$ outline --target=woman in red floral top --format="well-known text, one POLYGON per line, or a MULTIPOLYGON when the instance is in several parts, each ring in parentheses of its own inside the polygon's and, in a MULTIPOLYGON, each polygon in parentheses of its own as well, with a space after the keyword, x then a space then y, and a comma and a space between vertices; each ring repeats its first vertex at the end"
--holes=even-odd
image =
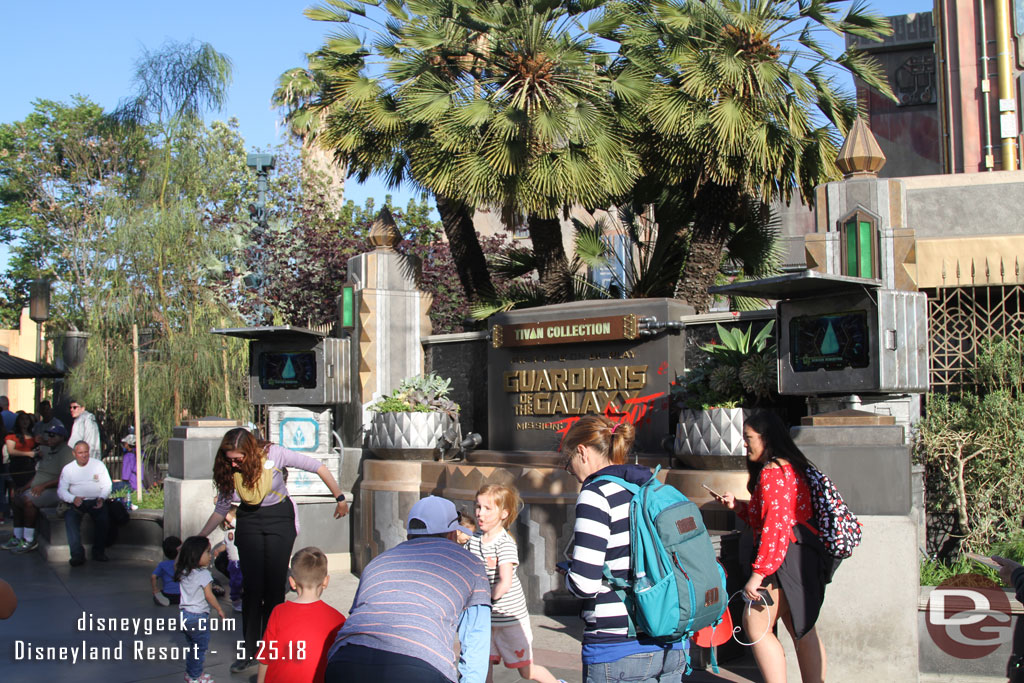
POLYGON ((766 683, 786 682, 786 666, 784 649, 772 630, 780 617, 793 638, 802 679, 805 683, 825 680, 826 662, 825 651, 814 626, 823 601, 826 578, 826 552, 813 527, 813 504, 804 473, 811 464, 794 443, 782 421, 772 413, 762 411, 749 416, 744 427, 744 440, 747 452, 749 503, 738 502, 730 491, 718 499, 751 526, 758 542, 750 578, 742 591, 751 608, 744 611, 744 625, 749 638, 754 641, 753 654, 766 683))

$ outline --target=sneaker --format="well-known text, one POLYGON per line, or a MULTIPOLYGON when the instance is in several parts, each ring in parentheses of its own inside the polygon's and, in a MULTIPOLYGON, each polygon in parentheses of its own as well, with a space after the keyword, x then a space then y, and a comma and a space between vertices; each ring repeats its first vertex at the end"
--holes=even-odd
POLYGON ((214 680, 210 674, 204 673, 198 678, 193 679, 186 673, 184 676, 184 683, 214 683, 214 680))
POLYGON ((238 599, 240 600, 233 600, 232 603, 233 610, 236 612, 241 612, 242 610, 242 600, 238 599))
POLYGON ((100 554, 93 553, 92 560, 100 562, 109 562, 109 557, 103 553, 98 553, 100 554))
POLYGON ((237 659, 230 667, 230 673, 240 673, 258 664, 254 658, 248 658, 246 659, 237 659))
POLYGON ((30 542, 24 542, 17 548, 12 549, 12 553, 17 554, 21 554, 30 552, 35 550, 38 548, 39 544, 37 539, 34 539, 30 542))
POLYGON ((23 540, 13 536, 7 540, 4 544, 0 545, 0 549, 7 550, 13 550, 17 548, 23 544, 23 540))
POLYGON ((170 605, 170 601, 168 597, 159 592, 154 594, 153 595, 153 599, 156 604, 161 606, 166 607, 170 605))
POLYGON ((84 565, 86 561, 84 557, 70 557, 69 564, 73 567, 84 565))

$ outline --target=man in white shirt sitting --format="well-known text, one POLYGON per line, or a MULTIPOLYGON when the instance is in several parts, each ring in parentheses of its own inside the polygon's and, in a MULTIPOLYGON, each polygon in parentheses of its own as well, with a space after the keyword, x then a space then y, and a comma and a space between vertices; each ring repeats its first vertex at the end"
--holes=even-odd
POLYGON ((109 525, 108 509, 103 500, 111 493, 112 482, 105 466, 100 459, 90 458, 90 448, 87 442, 78 440, 73 449, 75 460, 65 466, 61 472, 58 488, 58 497, 71 505, 65 516, 66 531, 71 554, 70 566, 79 566, 85 563, 85 554, 81 539, 81 520, 86 513, 92 516, 94 524, 94 538, 92 558, 105 563, 108 559, 104 551, 109 525))

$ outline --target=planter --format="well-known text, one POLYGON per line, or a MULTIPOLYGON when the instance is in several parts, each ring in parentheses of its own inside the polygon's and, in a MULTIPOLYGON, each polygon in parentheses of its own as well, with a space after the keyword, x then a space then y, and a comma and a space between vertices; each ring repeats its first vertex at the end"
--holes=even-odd
POLYGON ((750 410, 739 408, 714 408, 705 410, 683 410, 680 415, 674 443, 674 451, 679 460, 687 466, 698 469, 743 469, 745 465, 745 450, 743 440, 743 424, 750 410))
POLYGON ((379 459, 408 460, 433 460, 437 458, 446 431, 453 439, 457 423, 442 412, 394 412, 386 413, 374 412, 371 419, 367 436, 367 447, 379 459))
POLYGON ((89 332, 77 331, 64 331, 62 343, 62 356, 65 368, 72 369, 81 364, 84 360, 86 354, 89 335, 89 332))

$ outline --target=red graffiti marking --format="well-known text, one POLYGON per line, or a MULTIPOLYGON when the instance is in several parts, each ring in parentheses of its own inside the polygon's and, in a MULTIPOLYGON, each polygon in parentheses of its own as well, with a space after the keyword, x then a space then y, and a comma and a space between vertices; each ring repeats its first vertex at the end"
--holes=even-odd
MULTIPOLYGON (((615 407, 613 403, 609 402, 604 409, 602 414, 613 422, 618 424, 627 423, 637 427, 643 424, 650 424, 651 419, 648 413, 653 410, 656 400, 666 395, 665 391, 646 396, 640 396, 628 399, 623 404, 621 409, 615 407)), ((575 423, 580 420, 580 416, 574 416, 550 423, 563 426, 555 432, 560 435, 560 443, 575 423)))

